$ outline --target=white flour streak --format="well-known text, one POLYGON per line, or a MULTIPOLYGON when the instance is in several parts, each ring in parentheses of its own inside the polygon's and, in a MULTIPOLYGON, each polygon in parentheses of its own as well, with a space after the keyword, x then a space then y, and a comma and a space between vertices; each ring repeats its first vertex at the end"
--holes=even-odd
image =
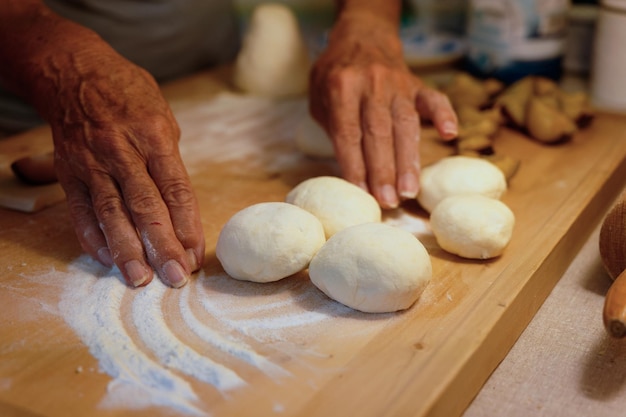
POLYGON ((271 376, 283 377, 291 374, 257 353, 250 347, 240 341, 235 342, 230 340, 206 326, 194 315, 189 306, 190 302, 189 296, 190 292, 190 286, 183 287, 179 303, 181 314, 185 322, 195 334, 205 342, 214 346, 220 350, 229 354, 247 363, 257 367, 271 376))
POLYGON ((151 349, 161 363, 169 368, 173 368, 223 390, 231 389, 245 385, 244 381, 233 371, 201 355, 181 342, 167 326, 161 308, 161 303, 167 287, 156 277, 149 286, 142 288, 140 293, 136 296, 132 306, 132 316, 139 335, 146 346, 151 349))
MULTIPOLYGON (((236 331, 264 343, 279 340, 288 340, 290 336, 295 336, 293 332, 306 328, 310 329, 327 320, 335 320, 340 317, 354 315, 355 311, 343 305, 327 299, 312 284, 299 288, 287 279, 283 284, 283 289, 290 289, 287 299, 279 290, 276 294, 263 294, 245 299, 237 300, 237 308, 232 308, 232 299, 221 299, 214 293, 209 293, 205 287, 199 284, 200 303, 207 312, 236 331), (300 307, 300 304, 309 304, 308 308, 300 307), (282 335, 285 330, 286 336, 282 335)), ((202 281, 209 279, 215 280, 219 279, 228 282, 235 282, 231 277, 225 276, 202 277, 202 281)))
POLYGON ((124 406, 116 401, 120 396, 124 398, 133 393, 132 397, 142 398, 142 402, 154 405, 172 407, 191 414, 203 414, 194 404, 197 397, 188 383, 170 372, 141 352, 125 330, 120 316, 121 302, 127 288, 119 276, 111 275, 97 277, 86 273, 80 266, 85 264, 84 256, 81 263, 70 265, 70 271, 80 273, 80 277, 69 277, 59 308, 68 323, 99 361, 101 369, 113 378, 109 385, 107 396, 102 404, 107 407, 124 406))

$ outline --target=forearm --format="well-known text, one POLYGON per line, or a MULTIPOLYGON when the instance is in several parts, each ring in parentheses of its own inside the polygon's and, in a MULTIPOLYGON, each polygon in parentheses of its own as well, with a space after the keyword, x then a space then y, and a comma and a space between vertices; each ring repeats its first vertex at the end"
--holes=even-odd
POLYGON ((335 0, 337 11, 338 20, 348 18, 363 16, 368 16, 368 21, 383 25, 390 25, 396 29, 399 22, 401 7, 401 0, 335 0))
POLYGON ((4 86, 33 104, 44 118, 62 117, 57 113, 58 109, 58 99, 70 95, 77 96, 82 81, 89 78, 95 70, 102 70, 105 61, 117 54, 94 32, 57 15, 37 0, 5 0, 0 3, 0 60, 4 63, 0 68, 0 78, 4 86))
POLYGON ((378 49, 378 53, 384 55, 390 60, 399 63, 403 61, 402 45, 398 34, 401 5, 400 0, 336 0, 337 16, 329 37, 329 50, 340 50, 350 55, 355 53, 368 55, 372 52, 372 47, 378 49))

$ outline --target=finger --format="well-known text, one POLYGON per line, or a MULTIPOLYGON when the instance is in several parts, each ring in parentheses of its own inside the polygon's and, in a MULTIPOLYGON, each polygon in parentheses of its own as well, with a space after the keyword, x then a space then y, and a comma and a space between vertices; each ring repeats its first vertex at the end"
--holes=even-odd
POLYGON ((176 288, 181 287, 187 282, 192 269, 189 265, 188 255, 184 250, 174 231, 169 212, 158 189, 146 170, 125 177, 123 184, 120 182, 124 203, 132 220, 141 238, 149 262, 165 282, 176 288))
POLYGON ((205 242, 198 203, 187 173, 180 157, 170 158, 155 158, 150 164, 150 171, 157 187, 168 209, 175 235, 187 254, 190 271, 196 271, 202 266, 205 250, 205 242))
POLYGON ((114 262, 118 267, 128 283, 135 287, 145 285, 151 281, 153 273, 151 267, 147 264, 144 254, 144 248, 137 235, 137 231, 127 210, 117 185, 110 176, 104 173, 94 173, 90 179, 89 190, 97 190, 91 197, 95 216, 98 220, 100 228, 105 237, 114 262))
POLYGON ((426 87, 422 87, 419 91, 416 97, 416 109, 422 118, 428 119, 432 121, 439 134, 443 139, 448 140, 454 139, 458 134, 458 122, 456 114, 447 96, 439 91, 426 87))
POLYGON ((336 158, 342 171, 342 175, 346 180, 355 184, 368 191, 365 163, 362 148, 362 133, 360 119, 360 94, 354 92, 361 91, 358 82, 347 76, 344 81, 337 81, 331 78, 329 85, 331 93, 328 105, 329 112, 326 116, 328 132, 333 142, 336 158))
POLYGON ((378 100, 368 100, 364 103, 362 120, 363 128, 363 146, 368 176, 368 182, 372 193, 383 208, 394 208, 398 206, 399 201, 396 189, 396 174, 392 119, 390 111, 390 102, 378 100))
POLYGON ((95 216, 89 191, 85 185, 80 181, 74 178, 64 178, 62 182, 66 195, 69 213, 73 222, 75 231, 80 244, 84 251, 104 265, 111 268, 114 264, 112 256, 107 244, 106 239, 99 226, 98 220, 95 216))
POLYGON ((395 148, 395 153, 397 172, 397 190, 400 197, 404 199, 412 199, 416 197, 419 190, 419 161, 420 123, 419 116, 416 112, 412 103, 407 99, 396 98, 392 104, 393 128, 393 133, 395 148))

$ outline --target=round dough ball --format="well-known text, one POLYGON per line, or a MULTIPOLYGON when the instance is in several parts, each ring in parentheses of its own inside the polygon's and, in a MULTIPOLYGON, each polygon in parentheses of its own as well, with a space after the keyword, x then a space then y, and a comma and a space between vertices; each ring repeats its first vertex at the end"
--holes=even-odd
POLYGON ((278 3, 265 3, 257 6, 254 10, 242 42, 242 46, 236 59, 233 78, 234 84, 243 91, 251 94, 272 97, 281 97, 305 94, 307 90, 310 65, 309 52, 301 34, 298 20, 289 7, 278 3))
POLYGON ((367 223, 346 228, 330 238, 314 257, 309 266, 309 274, 313 284, 331 298, 352 308, 365 312, 391 312, 409 308, 421 295, 432 276, 432 267, 429 255, 420 241, 408 231, 381 223, 367 223))
POLYGON ((286 202, 301 207, 316 216, 322 223, 327 239, 339 231, 347 227, 363 223, 374 222, 380 222, 382 217, 382 211, 374 197, 359 187, 341 178, 329 176, 321 176, 305 180, 292 189, 286 196, 286 202))
POLYGON ((227 274, 235 279, 258 282, 270 282, 282 279, 305 269, 314 255, 325 242, 324 230, 319 220, 310 213, 296 206, 282 202, 269 202, 252 205, 238 212, 229 219, 220 232, 216 248, 216 255, 227 274))
POLYGON ((500 198, 507 188, 506 178, 500 169, 490 162, 479 158, 463 156, 449 156, 441 159, 435 163, 423 168, 420 177, 420 191, 416 199, 424 209, 431 213, 440 201, 449 196, 465 193, 477 193, 496 199, 500 198))
POLYGON ((470 259, 487 259, 501 255, 511 238, 515 221, 513 212, 501 201, 478 194, 463 194, 446 198, 437 205, 431 214, 430 219, 431 228, 439 246, 448 252, 470 259))
POLYGON ((295 140, 296 146, 301 152, 308 156, 324 158, 330 158, 334 157, 334 151, 332 142, 323 128, 307 113, 302 120, 296 132, 295 140))

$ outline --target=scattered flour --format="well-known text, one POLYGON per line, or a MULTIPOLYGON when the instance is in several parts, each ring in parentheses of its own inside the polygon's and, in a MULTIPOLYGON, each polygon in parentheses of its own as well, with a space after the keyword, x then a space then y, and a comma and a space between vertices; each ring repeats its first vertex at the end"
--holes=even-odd
POLYGON ((161 306, 161 302, 168 288, 156 277, 150 285, 136 296, 132 306, 132 317, 140 337, 144 343, 156 356, 160 363, 169 368, 176 369, 197 379, 215 386, 216 388, 226 390, 246 385, 244 381, 230 369, 207 358, 187 346, 175 336, 166 324, 161 306))
POLYGON ((372 333, 391 318, 382 316, 379 320, 359 320, 363 315, 328 299, 305 280, 287 280, 274 288, 275 292, 262 291, 255 297, 237 295, 237 289, 259 284, 238 282, 224 275, 210 276, 201 273, 182 290, 170 290, 156 276, 148 286, 138 289, 128 289, 117 269, 107 270, 85 255, 70 263, 68 273, 57 271, 56 275, 64 284, 58 311, 99 362, 100 369, 111 377, 106 396, 101 402, 101 407, 134 409, 155 406, 167 407, 176 410, 177 414, 206 415, 203 404, 187 378, 210 384, 223 393, 246 386, 246 381, 230 368, 231 362, 244 363, 275 379, 290 378, 291 373, 257 351, 246 339, 260 347, 297 356, 325 355, 315 349, 315 335, 325 332, 356 335, 360 332, 372 333), (167 310, 167 315, 177 315, 185 326, 206 343, 207 349, 201 353, 194 350, 168 327, 164 299, 166 294, 174 299, 177 310, 167 310), (210 346, 232 357, 233 361, 212 359, 210 346), (210 318, 211 325, 198 317, 191 307, 195 302, 210 318), (131 327, 136 329, 136 341, 127 330, 131 327), (127 314, 123 314, 126 303, 130 303, 127 314), (218 281, 220 288, 211 288, 218 281))
POLYGON ((243 361, 258 368, 273 377, 283 377, 290 374, 282 368, 274 364, 266 358, 258 354, 249 346, 242 341, 232 340, 227 338, 223 335, 207 326, 198 319, 189 307, 190 303, 190 290, 191 286, 187 285, 182 289, 179 304, 181 315, 186 323, 195 334, 201 338, 204 342, 243 361))
MULTIPOLYGON (((306 279, 289 279, 265 285, 239 282, 224 275, 211 276, 201 273, 182 290, 169 290, 157 277, 146 288, 128 289, 117 269, 107 270, 85 255, 71 263, 67 272, 54 271, 54 275, 62 282, 62 295, 57 311, 48 307, 48 312, 60 314, 99 362, 100 369, 111 377, 107 392, 101 403, 101 407, 130 409, 160 406, 175 410, 177 415, 205 415, 207 406, 193 389, 191 380, 209 384, 222 393, 247 387, 245 379, 229 366, 232 362, 258 370, 275 379, 291 379, 290 372, 271 360, 267 352, 278 351, 298 356, 315 355, 323 357, 326 353, 317 344, 318 335, 336 334, 357 336, 374 334, 396 316, 392 315, 365 316, 327 298, 306 279), (198 352, 169 327, 165 314, 173 315, 208 347, 198 352), (165 295, 174 299, 175 311, 165 309, 165 295), (137 341, 128 331, 135 328, 137 341)), ((298 166, 302 156, 297 152, 262 152, 266 149, 288 146, 306 106, 305 100, 275 100, 222 93, 209 103, 193 106, 176 115, 182 127, 181 154, 190 173, 198 172, 209 161, 228 162, 247 158, 267 170, 280 170, 298 166), (219 150, 210 149, 210 141, 220 141, 219 150), (203 119, 220 122, 202 123, 203 119)), ((417 234, 430 233, 425 221, 398 210, 384 221, 417 234)), ((275 402, 274 411, 278 413, 285 411, 283 403, 275 402)))
POLYGON ((213 101, 187 108, 176 116, 183 129, 181 133, 180 152, 187 169, 191 175, 206 166, 207 161, 216 162, 227 162, 239 160, 246 160, 245 168, 262 167, 269 171, 273 171, 296 166, 301 163, 303 155, 295 150, 294 138, 298 123, 307 110, 306 100, 302 99, 280 100, 258 97, 245 96, 228 93, 220 93, 213 101), (275 147, 285 147, 295 152, 264 152, 275 147), (221 144, 218 146, 211 146, 211 142, 221 144))
MULTIPOLYGON (((69 266, 69 274, 79 276, 69 276, 59 306, 61 313, 68 323, 88 347, 92 355, 98 359, 101 369, 113 378, 109 385, 107 396, 103 401, 103 406, 117 407, 121 404, 138 408, 151 405, 172 406, 187 413, 202 415, 202 411, 193 404, 199 400, 188 382, 169 371, 142 352, 126 331, 120 314, 122 299, 127 289, 119 272, 107 274, 95 273, 96 263, 84 256, 69 266), (85 268, 92 270, 91 275, 85 268)), ((154 291, 157 286, 149 287, 154 291)))

